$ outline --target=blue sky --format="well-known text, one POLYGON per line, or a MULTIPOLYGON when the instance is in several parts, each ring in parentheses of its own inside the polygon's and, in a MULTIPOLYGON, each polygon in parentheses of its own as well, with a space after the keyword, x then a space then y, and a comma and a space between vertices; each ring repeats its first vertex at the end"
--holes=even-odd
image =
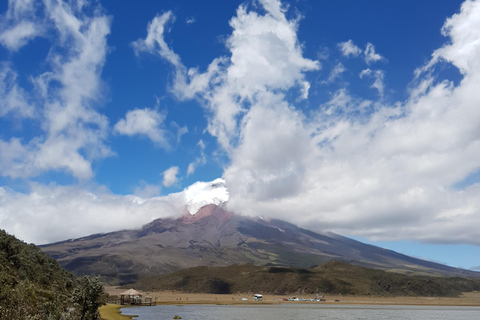
POLYGON ((156 218, 183 214, 184 189, 196 182, 224 178, 230 192, 229 209, 242 214, 281 218, 316 231, 331 231, 408 254, 466 268, 480 266, 478 227, 480 220, 479 182, 480 154, 480 97, 477 92, 480 84, 480 1, 344 1, 209 1, 101 1, 12 0, 0 2, 0 227, 24 240, 39 244, 100 232, 137 227, 156 218))

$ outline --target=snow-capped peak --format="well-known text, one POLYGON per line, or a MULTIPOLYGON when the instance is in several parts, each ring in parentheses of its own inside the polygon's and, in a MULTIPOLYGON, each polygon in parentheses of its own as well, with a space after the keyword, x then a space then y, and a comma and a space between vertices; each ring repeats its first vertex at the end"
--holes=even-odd
POLYGON ((188 187, 184 191, 186 201, 186 205, 187 209, 191 215, 195 215, 202 207, 206 205, 211 204, 219 205, 227 201, 229 197, 229 193, 224 179, 219 178, 215 180, 210 182, 197 182, 188 187))

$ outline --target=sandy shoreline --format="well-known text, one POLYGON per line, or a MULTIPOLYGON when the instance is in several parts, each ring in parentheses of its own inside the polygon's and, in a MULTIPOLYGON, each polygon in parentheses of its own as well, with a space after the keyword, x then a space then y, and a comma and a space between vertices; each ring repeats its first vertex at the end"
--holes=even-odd
MULTIPOLYGON (((304 302, 282 301, 283 298, 289 298, 294 295, 275 295, 263 294, 264 301, 253 301, 253 293, 219 294, 186 293, 180 292, 166 292, 144 292, 144 297, 151 297, 158 304, 180 305, 183 304, 210 304, 233 305, 266 304, 277 304, 281 303, 292 304, 297 303, 320 304, 342 304, 365 305, 421 305, 444 306, 480 306, 480 292, 471 292, 462 294, 460 297, 453 298, 447 297, 379 297, 357 296, 324 296, 325 302, 304 302), (247 302, 241 299, 248 298, 247 302)), ((105 290, 109 295, 117 295, 126 290, 106 285, 105 290)), ((316 298, 316 295, 295 295, 295 297, 307 299, 316 298)))

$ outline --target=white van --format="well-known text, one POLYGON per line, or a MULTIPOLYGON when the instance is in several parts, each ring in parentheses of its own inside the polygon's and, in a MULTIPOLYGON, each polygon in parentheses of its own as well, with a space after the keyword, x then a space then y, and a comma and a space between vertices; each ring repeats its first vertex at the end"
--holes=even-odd
POLYGON ((259 294, 254 294, 254 300, 257 301, 262 301, 263 299, 263 295, 259 294))

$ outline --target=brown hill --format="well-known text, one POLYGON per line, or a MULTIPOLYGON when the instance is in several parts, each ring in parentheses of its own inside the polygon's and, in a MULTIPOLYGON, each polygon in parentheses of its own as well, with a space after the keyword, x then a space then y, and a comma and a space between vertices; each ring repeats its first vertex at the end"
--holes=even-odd
POLYGON ((450 267, 414 258, 391 251, 363 243, 332 233, 316 233, 283 221, 246 217, 234 214, 214 205, 204 206, 195 216, 187 215, 177 219, 158 219, 144 226, 139 230, 127 230, 85 237, 42 246, 42 250, 54 258, 64 267, 77 275, 100 275, 103 281, 113 284, 134 282, 143 277, 168 273, 182 269, 198 266, 228 266, 234 264, 243 264, 281 266, 308 268, 334 260, 339 260, 363 266, 412 274, 440 274, 452 276, 478 276, 479 273, 450 267))
POLYGON ((198 267, 181 270, 174 273, 141 279, 133 285, 127 285, 146 291, 178 291, 192 293, 209 293, 220 294, 243 293, 256 293, 286 295, 291 294, 354 295, 393 296, 430 296, 434 297, 447 296, 457 296, 462 293, 480 289, 480 280, 454 277, 409 276, 395 273, 355 266, 343 262, 333 261, 318 267, 310 269, 245 265, 237 265, 226 267, 198 267))

